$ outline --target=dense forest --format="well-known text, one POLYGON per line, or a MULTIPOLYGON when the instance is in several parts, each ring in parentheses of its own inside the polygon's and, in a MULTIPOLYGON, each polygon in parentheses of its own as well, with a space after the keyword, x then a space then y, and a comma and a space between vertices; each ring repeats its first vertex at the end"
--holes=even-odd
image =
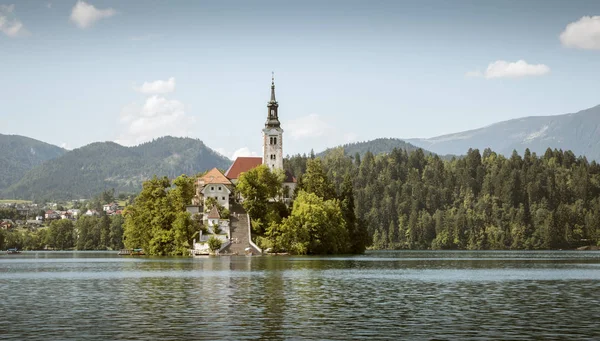
MULTIPOLYGON (((343 149, 335 149, 323 156, 322 161, 329 178, 339 193, 345 176, 350 176, 354 188, 356 217, 365 223, 373 240, 372 248, 379 249, 550 249, 573 248, 585 245, 597 245, 600 235, 600 167, 595 161, 589 162, 583 157, 577 157, 570 151, 548 150, 541 157, 527 150, 522 157, 516 151, 508 158, 487 149, 481 154, 479 150, 469 150, 466 156, 446 161, 435 155, 426 155, 421 149, 410 152, 398 148, 387 154, 374 155, 370 152, 348 156, 343 149)), ((285 168, 297 175, 302 183, 307 161, 312 157, 297 155, 286 159, 285 168)))

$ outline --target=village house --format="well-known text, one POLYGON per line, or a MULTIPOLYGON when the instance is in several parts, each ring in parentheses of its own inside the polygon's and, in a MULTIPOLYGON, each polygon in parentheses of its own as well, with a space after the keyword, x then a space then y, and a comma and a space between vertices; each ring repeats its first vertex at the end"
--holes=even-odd
POLYGON ((103 205, 103 210, 104 212, 113 211, 113 212, 118 210, 119 206, 118 204, 113 202, 114 203, 110 203, 103 205))
POLYGON ((98 216, 99 214, 97 210, 93 209, 88 209, 85 214, 87 216, 98 216))
POLYGON ((53 210, 47 210, 45 213, 45 220, 61 219, 60 218, 60 214, 53 210))

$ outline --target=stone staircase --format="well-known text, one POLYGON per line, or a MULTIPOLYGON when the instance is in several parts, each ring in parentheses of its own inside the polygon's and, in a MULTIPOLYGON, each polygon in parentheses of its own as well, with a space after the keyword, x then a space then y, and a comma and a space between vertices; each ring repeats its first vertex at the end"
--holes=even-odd
POLYGON ((260 251, 253 247, 250 243, 249 227, 250 223, 247 213, 240 204, 234 203, 230 205, 230 226, 231 238, 233 242, 221 251, 221 254, 246 255, 247 253, 246 249, 249 248, 252 255, 260 254, 260 251))

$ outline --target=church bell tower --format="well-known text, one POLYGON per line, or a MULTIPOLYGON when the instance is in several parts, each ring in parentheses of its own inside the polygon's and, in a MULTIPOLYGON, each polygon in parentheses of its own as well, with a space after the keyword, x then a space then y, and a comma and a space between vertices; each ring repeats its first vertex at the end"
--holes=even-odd
POLYGON ((263 164, 267 165, 272 170, 279 169, 283 169, 283 162, 282 137, 283 133, 278 116, 278 104, 275 98, 275 94, 274 75, 272 76, 271 93, 271 98, 267 105, 268 111, 267 119, 263 131, 263 164))

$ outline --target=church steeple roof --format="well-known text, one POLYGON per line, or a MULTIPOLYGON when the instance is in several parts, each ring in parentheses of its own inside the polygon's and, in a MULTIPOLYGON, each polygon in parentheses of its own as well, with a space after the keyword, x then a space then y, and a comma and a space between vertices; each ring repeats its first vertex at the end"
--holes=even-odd
POLYGON ((275 128, 280 128, 280 122, 278 118, 278 104, 275 97, 274 73, 272 73, 271 96, 270 100, 267 105, 268 109, 268 113, 267 120, 264 127, 275 128))
POLYGON ((271 92, 271 96, 270 103, 277 103, 275 97, 275 92, 274 77, 274 73, 272 73, 272 77, 271 92))

